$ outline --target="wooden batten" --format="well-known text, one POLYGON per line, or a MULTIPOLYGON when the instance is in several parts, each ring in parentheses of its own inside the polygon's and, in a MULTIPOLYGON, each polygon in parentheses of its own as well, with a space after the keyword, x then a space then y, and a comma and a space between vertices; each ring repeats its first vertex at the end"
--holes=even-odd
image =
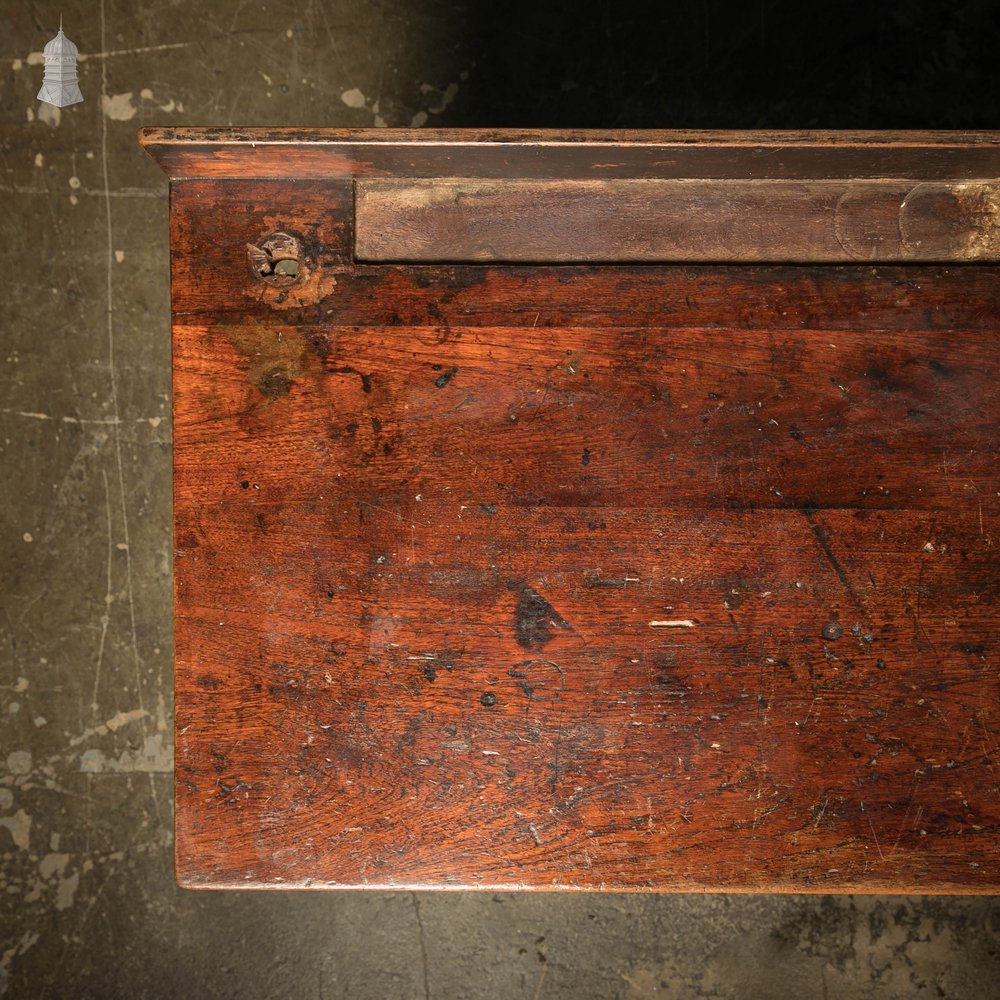
POLYGON ((711 261, 829 263, 989 261, 1000 257, 1000 185, 991 182, 695 179, 573 180, 569 181, 444 179, 436 180, 360 180, 356 186, 355 256, 361 261, 528 262, 688 262, 711 261))

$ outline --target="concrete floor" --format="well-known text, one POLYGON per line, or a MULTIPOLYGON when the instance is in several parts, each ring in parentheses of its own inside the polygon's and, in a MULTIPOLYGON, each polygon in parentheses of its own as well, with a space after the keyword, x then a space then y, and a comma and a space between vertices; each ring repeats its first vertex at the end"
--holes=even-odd
POLYGON ((218 893, 181 892, 173 885, 171 813, 170 423, 167 181, 136 147, 135 129, 142 124, 461 125, 477 124, 702 125, 986 125, 996 40, 996 4, 951 4, 958 14, 913 14, 905 25, 868 11, 878 39, 905 30, 930 41, 924 61, 907 62, 891 51, 875 58, 843 45, 835 68, 819 51, 796 49, 782 68, 793 75, 777 87, 774 68, 749 76, 716 71, 717 56, 742 67, 745 54, 781 35, 774 5, 755 6, 747 22, 719 28, 703 3, 676 5, 676 24, 654 19, 650 31, 615 4, 598 5, 585 43, 557 48, 559 20, 525 10, 423 0, 396 3, 122 2, 5 3, 0 57, 0 258, 5 279, 0 305, 0 568, 0 996, 11 997, 119 996, 516 998, 593 997, 1000 997, 1000 903, 986 898, 218 893), (84 104, 58 111, 33 100, 41 81, 40 51, 61 14, 79 51, 84 104))

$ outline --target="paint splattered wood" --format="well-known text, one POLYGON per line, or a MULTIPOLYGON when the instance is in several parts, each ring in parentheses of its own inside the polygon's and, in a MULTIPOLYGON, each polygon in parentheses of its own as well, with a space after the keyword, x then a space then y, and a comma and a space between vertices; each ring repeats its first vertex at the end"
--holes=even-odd
POLYGON ((362 264, 354 259, 353 183, 343 179, 175 182, 173 195, 177 872, 186 886, 384 886, 764 891, 996 892, 1000 885, 1000 678, 997 659, 997 327, 1000 291, 996 266, 621 266, 362 264), (294 278, 267 270, 286 252, 303 266, 294 278), (248 258, 248 245, 265 254, 263 277, 248 258))

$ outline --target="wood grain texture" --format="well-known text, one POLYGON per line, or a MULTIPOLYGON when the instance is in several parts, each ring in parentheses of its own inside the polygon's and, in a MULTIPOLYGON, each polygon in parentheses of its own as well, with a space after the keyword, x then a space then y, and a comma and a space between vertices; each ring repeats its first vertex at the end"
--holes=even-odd
POLYGON ((366 262, 689 262, 706 261, 822 263, 991 261, 1000 258, 1000 182, 894 182, 665 179, 543 181, 488 181, 441 178, 432 180, 362 180, 356 186, 355 257, 366 262))
POLYGON ((1000 290, 996 266, 636 266, 378 265, 353 262, 352 180, 336 177, 305 181, 190 180, 174 184, 171 216, 174 364, 177 873, 188 887, 569 888, 646 890, 1000 892, 1000 713, 997 435, 1000 290), (293 233, 309 254, 309 278, 285 297, 250 274, 244 248, 274 231, 293 233))

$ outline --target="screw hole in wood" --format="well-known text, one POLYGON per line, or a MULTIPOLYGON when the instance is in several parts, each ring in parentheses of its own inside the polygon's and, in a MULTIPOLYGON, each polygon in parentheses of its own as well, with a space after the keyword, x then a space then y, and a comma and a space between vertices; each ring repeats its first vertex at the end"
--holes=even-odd
POLYGON ((246 244, 247 254, 250 270, 254 277, 272 286, 283 287, 294 283, 305 273, 303 247, 296 237, 283 232, 269 234, 259 245, 246 244))

